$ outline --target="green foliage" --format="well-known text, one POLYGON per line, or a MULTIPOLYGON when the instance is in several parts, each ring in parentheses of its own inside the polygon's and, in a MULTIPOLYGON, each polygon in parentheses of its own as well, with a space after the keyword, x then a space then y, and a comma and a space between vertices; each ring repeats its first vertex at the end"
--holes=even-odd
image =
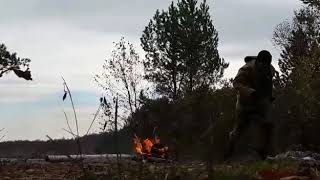
POLYGON ((319 88, 320 82, 318 78, 320 71, 319 57, 320 45, 320 29, 319 25, 320 19, 320 15, 318 11, 310 7, 306 7, 296 12, 292 23, 288 23, 284 26, 277 26, 282 28, 276 29, 274 39, 276 44, 279 45, 282 50, 281 57, 279 60, 279 66, 282 74, 277 79, 276 84, 276 94, 279 96, 275 102, 274 114, 274 118, 278 120, 278 139, 280 139, 279 144, 284 147, 293 144, 302 144, 304 148, 311 148, 310 145, 314 146, 319 146, 320 145, 316 139, 315 139, 317 128, 320 124, 317 120, 320 114, 320 103, 319 88))
POLYGON ((251 163, 246 165, 241 168, 239 168, 239 172, 241 172, 249 175, 252 176, 256 174, 258 173, 256 172, 271 171, 286 171, 295 172, 298 170, 299 164, 299 163, 295 161, 285 160, 279 160, 277 161, 259 161, 251 163))
POLYGON ((282 51, 281 56, 279 60, 279 65, 282 76, 283 82, 287 83, 291 83, 293 78, 289 77, 294 74, 295 68, 300 66, 302 60, 308 60, 301 58, 313 56, 312 55, 315 49, 319 48, 320 34, 319 27, 318 25, 320 21, 319 12, 312 8, 307 7, 295 12, 295 16, 293 19, 292 23, 288 22, 285 22, 279 25, 274 32, 274 37, 273 37, 275 44, 279 46, 282 51))
POLYGON ((214 26, 209 13, 209 8, 205 1, 198 6, 196 0, 180 0, 176 5, 172 2, 167 11, 161 11, 157 10, 153 18, 146 27, 141 38, 141 44, 146 53, 146 57, 144 64, 146 75, 146 79, 156 84, 156 90, 161 94, 166 95, 170 98, 176 99, 182 95, 189 93, 202 86, 213 86, 223 75, 224 70, 228 65, 219 55, 217 48, 218 44, 218 34, 214 26))
POLYGON ((18 77, 23 78, 27 80, 32 80, 30 72, 28 69, 29 68, 29 64, 31 61, 30 59, 26 58, 19 58, 16 53, 10 53, 7 49, 7 48, 4 44, 0 44, 0 77, 1 77, 5 74, 11 71, 15 71, 14 72, 18 77), (21 71, 20 68, 27 68, 27 70, 25 71, 21 71))

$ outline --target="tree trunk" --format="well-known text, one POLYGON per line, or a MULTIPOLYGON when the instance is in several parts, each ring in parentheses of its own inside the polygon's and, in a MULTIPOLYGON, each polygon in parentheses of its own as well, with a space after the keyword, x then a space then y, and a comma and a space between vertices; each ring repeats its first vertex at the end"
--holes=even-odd
POLYGON ((114 136, 115 140, 115 151, 117 158, 117 163, 118 175, 120 175, 120 169, 119 158, 118 143, 118 129, 117 125, 118 121, 117 122, 118 114, 118 97, 116 98, 115 113, 115 132, 114 136))

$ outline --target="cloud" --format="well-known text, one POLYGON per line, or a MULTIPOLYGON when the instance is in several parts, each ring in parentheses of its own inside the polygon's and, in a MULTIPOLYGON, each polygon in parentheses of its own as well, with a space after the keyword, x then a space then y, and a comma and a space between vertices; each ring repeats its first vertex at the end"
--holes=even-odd
MULTIPOLYGON (((67 128, 64 115, 63 110, 67 113, 71 126, 75 129, 75 125, 72 107, 68 97, 65 101, 62 101, 62 93, 57 94, 49 94, 45 96, 39 96, 39 99, 32 101, 27 101, 12 103, 0 102, 1 108, 0 112, 1 116, 0 122, 1 126, 0 127, 6 129, 6 140, 25 139, 45 139, 45 135, 47 134, 54 138, 70 137, 70 135, 62 130, 62 128, 67 128)), ((76 91, 72 93, 79 124, 79 130, 82 135, 85 133, 91 122, 99 104, 97 95, 89 92, 76 91)), ((91 132, 95 132, 99 131, 99 119, 97 119, 91 132)))
MULTIPOLYGON (((53 108, 52 110, 48 109, 40 109, 39 112, 33 112, 21 114, 11 119, 10 123, 7 123, 8 119, 5 120, 1 119, 1 127, 5 128, 6 140, 27 140, 46 139, 46 134, 53 138, 70 138, 71 135, 63 130, 61 129, 63 128, 67 129, 67 126, 64 115, 61 109, 57 108, 53 108)), ((77 108, 77 111, 80 135, 84 135, 86 132, 93 118, 93 115, 97 109, 97 107, 92 106, 88 107, 77 108)), ((75 123, 73 117, 72 111, 68 108, 67 112, 69 119, 71 125, 74 132, 76 132, 75 127, 75 123)), ((98 119, 93 125, 91 133, 95 132, 99 132, 100 124, 99 126, 98 119)))
POLYGON ((28 23, 39 22, 59 21, 85 30, 92 30, 107 33, 117 33, 129 35, 135 35, 142 32, 143 28, 154 14, 155 10, 159 8, 160 9, 167 8, 171 1, 169 0, 154 1, 142 0, 128 0, 116 1, 94 0, 90 1, 84 0, 70 0, 66 1, 60 0, 55 1, 47 0, 35 0, 25 1, 14 0, 10 1, 5 1, 0 9, 0 17, 11 17, 9 18, 1 18, 0 23, 12 24, 24 22, 28 23))

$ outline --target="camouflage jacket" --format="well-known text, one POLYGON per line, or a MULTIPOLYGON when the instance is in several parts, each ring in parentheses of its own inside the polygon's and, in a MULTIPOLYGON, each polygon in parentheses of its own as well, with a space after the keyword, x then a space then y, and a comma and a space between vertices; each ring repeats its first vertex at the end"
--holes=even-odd
POLYGON ((260 93, 260 91, 265 91, 263 90, 267 88, 262 87, 260 87, 268 82, 262 82, 265 80, 259 80, 258 75, 257 69, 255 65, 255 60, 250 60, 252 61, 246 61, 245 65, 239 69, 238 73, 235 78, 233 82, 233 86, 237 91, 238 92, 237 99, 237 107, 239 110, 240 106, 244 109, 255 109, 260 108, 264 109, 264 107, 258 107, 260 106, 264 106, 267 104, 271 104, 273 97, 272 95, 272 79, 275 73, 275 69, 271 64, 270 67, 270 77, 266 77, 270 80, 270 84, 266 86, 271 86, 271 87, 268 87, 270 92, 266 94, 267 93, 260 93), (256 96, 252 96, 252 95, 254 91, 256 96))

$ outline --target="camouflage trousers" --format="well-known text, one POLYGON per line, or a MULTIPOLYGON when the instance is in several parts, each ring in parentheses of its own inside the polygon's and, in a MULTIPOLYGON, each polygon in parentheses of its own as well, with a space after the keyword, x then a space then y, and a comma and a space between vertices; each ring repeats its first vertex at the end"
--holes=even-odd
POLYGON ((268 109, 265 109, 265 111, 254 111, 239 109, 237 109, 236 120, 235 126, 229 135, 229 141, 227 150, 225 156, 228 157, 232 156, 235 152, 236 146, 240 142, 242 137, 242 142, 245 142, 243 148, 251 149, 257 153, 261 157, 259 158, 265 159, 267 155, 272 155, 274 152, 274 144, 273 137, 274 123, 268 119, 268 109))

